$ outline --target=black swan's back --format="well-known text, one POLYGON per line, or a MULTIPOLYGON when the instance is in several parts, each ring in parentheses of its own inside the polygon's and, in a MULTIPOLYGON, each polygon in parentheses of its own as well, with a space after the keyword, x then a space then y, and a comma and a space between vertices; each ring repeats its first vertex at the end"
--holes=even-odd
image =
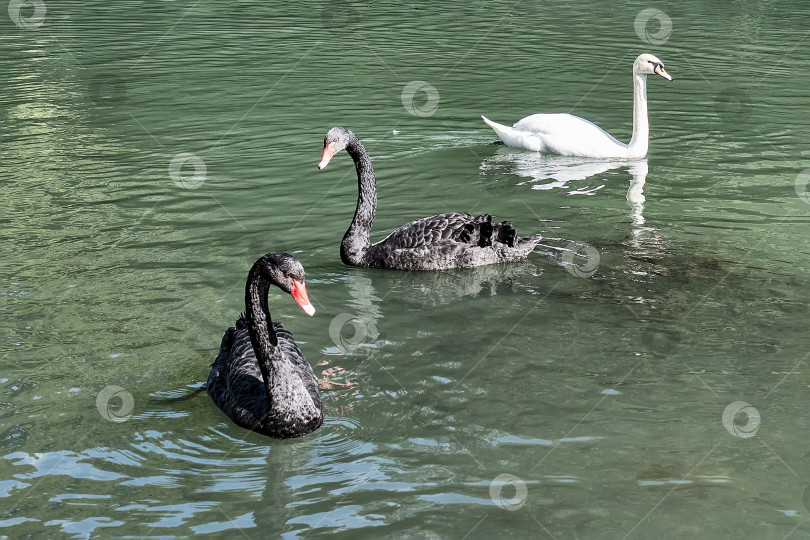
POLYGON ((420 219, 404 225, 379 242, 370 246, 366 253, 364 262, 371 267, 410 270, 437 270, 453 268, 466 268, 515 261, 526 257, 542 238, 538 235, 518 237, 516 231, 510 222, 493 223, 490 214, 475 216, 465 213, 447 213, 420 219))
POLYGON ((441 214, 420 219, 406 224, 394 231, 387 237, 374 245, 384 245, 391 249, 417 248, 449 241, 464 244, 471 247, 490 247, 497 243, 510 247, 514 247, 516 236, 516 231, 509 221, 492 224, 491 216, 487 214, 476 216, 466 213, 453 212, 441 214))

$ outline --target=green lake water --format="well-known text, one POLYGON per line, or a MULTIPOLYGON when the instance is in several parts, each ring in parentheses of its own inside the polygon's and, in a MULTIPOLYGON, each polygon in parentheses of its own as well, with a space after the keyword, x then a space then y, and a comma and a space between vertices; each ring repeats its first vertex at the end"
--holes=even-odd
POLYGON ((180 537, 243 538, 800 538, 810 536, 810 335, 808 328, 810 237, 810 11, 787 1, 677 4, 490 1, 408 3, 12 0, 0 13, 0 534, 10 538, 180 537), (310 319, 281 291, 270 292, 271 314, 291 330, 322 383, 325 421, 321 429, 299 440, 275 441, 234 426, 199 389, 224 333, 244 308, 244 280, 252 262, 268 251, 289 251, 303 263, 316 315, 310 319), (379 201, 373 241, 409 220, 448 211, 487 213, 546 239, 524 263, 442 272, 410 273, 350 268, 340 263, 339 244, 354 211, 357 186, 352 162, 344 152, 318 172, 325 131, 339 124, 354 130, 370 151, 377 176, 379 201), (630 139, 632 111, 631 61, 643 51, 660 56, 675 81, 649 77, 650 153, 643 161, 607 163, 544 156, 500 146, 479 114, 508 125, 534 112, 569 112, 593 121, 624 142, 630 139))

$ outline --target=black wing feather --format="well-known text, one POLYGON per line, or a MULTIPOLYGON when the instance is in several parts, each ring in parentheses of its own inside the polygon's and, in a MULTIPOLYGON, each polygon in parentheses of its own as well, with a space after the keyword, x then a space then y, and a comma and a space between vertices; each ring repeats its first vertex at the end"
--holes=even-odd
POLYGON ((453 243, 464 244, 471 246, 484 247, 492 246, 495 242, 503 243, 510 247, 514 246, 516 235, 515 230, 509 221, 493 224, 490 215, 471 216, 471 214, 453 212, 427 217, 406 224, 393 232, 378 244, 397 249, 415 249, 445 243, 453 243))

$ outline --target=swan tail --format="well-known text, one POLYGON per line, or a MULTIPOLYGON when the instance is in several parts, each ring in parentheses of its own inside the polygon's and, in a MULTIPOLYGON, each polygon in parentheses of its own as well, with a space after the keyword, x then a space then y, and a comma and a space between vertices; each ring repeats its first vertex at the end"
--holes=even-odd
POLYGON ((541 234, 533 234, 533 235, 522 237, 517 238, 517 247, 521 252, 525 252, 527 254, 531 252, 543 238, 541 234))
POLYGON ((513 127, 503 125, 490 120, 481 114, 481 117, 495 132, 502 141, 507 145, 512 147, 523 148, 536 151, 540 151, 544 150, 544 145, 542 141, 529 132, 520 130, 513 127))
POLYGON ((506 138, 511 138, 511 131, 513 131, 513 128, 495 122, 482 115, 481 116, 482 120, 493 129, 500 138, 506 142, 506 138))

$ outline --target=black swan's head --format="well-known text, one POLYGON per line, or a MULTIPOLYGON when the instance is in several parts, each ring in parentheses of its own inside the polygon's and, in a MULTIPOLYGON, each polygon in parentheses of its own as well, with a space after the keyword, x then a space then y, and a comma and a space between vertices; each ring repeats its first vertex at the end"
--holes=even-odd
POLYGON ((348 129, 341 127, 334 127, 327 132, 324 141, 324 148, 321 162, 318 165, 318 169, 323 169, 329 162, 335 154, 345 149, 351 140, 356 140, 356 136, 348 129))
POLYGON ((305 272, 300 262, 289 254, 280 252, 266 254, 254 263, 251 273, 261 276, 287 293, 291 294, 300 307, 310 316, 316 312, 309 300, 305 285, 305 272))

